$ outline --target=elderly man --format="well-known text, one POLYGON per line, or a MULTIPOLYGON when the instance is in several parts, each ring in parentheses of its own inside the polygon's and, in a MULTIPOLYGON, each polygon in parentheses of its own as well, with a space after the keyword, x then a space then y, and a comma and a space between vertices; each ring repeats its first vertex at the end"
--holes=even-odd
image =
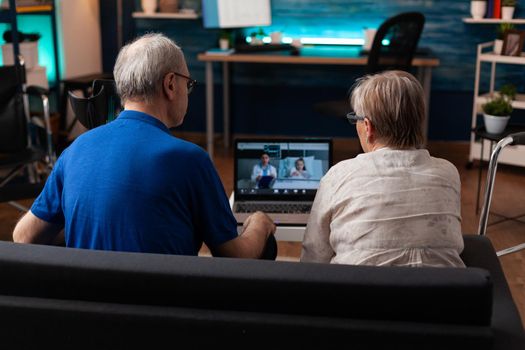
POLYGON ((237 235, 237 225, 232 213, 220 179, 207 154, 200 147, 172 136, 169 129, 182 124, 188 106, 188 95, 196 82, 190 77, 182 51, 173 41, 160 34, 147 34, 122 48, 115 63, 114 76, 124 110, 115 121, 84 133, 61 155, 41 194, 15 228, 12 239, 17 242, 50 244, 63 228, 66 246, 78 248, 191 255, 197 255, 204 241, 215 256, 258 258, 263 252, 266 241, 275 230, 273 222, 263 213, 256 213, 246 222, 242 235, 237 235))

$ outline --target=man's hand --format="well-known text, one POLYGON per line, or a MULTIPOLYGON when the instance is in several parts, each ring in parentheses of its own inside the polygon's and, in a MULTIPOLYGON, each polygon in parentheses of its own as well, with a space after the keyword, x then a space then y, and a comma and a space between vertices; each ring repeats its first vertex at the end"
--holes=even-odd
POLYGON ((266 239, 270 234, 274 234, 276 230, 276 226, 268 215, 260 211, 257 211, 248 217, 245 221, 243 225, 243 233, 248 229, 254 229, 258 232, 266 232, 266 239))
POLYGON ((243 225, 243 229, 242 234, 233 239, 222 244, 212 249, 212 253, 214 256, 248 258, 260 258, 263 253, 268 237, 276 232, 276 227, 270 217, 262 212, 255 212, 246 219, 243 225))

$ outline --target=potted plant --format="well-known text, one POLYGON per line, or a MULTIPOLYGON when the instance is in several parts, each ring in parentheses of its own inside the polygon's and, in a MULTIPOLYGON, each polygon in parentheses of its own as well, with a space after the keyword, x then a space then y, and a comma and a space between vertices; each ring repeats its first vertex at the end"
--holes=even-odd
POLYGON ((487 8, 487 1, 485 0, 472 0, 471 3, 471 9, 470 7, 472 18, 475 19, 481 19, 485 16, 487 8))
POLYGON ((220 49, 225 50, 229 49, 232 43, 232 35, 231 31, 227 29, 224 29, 220 31, 219 38, 219 45, 220 49))
POLYGON ((500 95, 508 97, 508 98, 510 101, 514 100, 517 92, 517 87, 513 84, 512 84, 509 83, 502 86, 501 87, 499 91, 500 93, 500 95))
POLYGON ((497 28, 497 38, 494 42, 494 53, 499 54, 501 54, 503 43, 506 31, 515 29, 515 25, 512 23, 506 22, 502 22, 497 28))
POLYGON ((252 32, 250 35, 251 40, 250 43, 252 45, 261 45, 263 44, 263 40, 267 35, 263 28, 259 27, 257 31, 252 32))
POLYGON ((503 20, 509 20, 513 18, 514 13, 516 4, 517 4, 517 0, 502 0, 501 5, 502 5, 502 9, 501 14, 503 20))
POLYGON ((482 105, 483 115, 485 126, 486 132, 493 134, 499 134, 504 131, 513 110, 512 106, 511 101, 508 96, 501 94, 500 95, 493 97, 488 101, 482 105))

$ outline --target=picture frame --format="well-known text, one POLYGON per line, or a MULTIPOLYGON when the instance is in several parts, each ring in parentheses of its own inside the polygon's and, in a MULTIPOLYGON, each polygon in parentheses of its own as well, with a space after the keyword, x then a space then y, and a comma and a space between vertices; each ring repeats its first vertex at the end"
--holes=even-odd
POLYGON ((505 34, 501 54, 508 56, 520 56, 523 48, 525 37, 525 31, 517 30, 509 30, 505 32, 505 34))

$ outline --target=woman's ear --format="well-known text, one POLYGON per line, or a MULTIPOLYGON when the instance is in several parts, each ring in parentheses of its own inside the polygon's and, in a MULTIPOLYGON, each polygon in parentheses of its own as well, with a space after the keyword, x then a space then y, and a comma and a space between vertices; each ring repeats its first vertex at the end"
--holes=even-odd
POLYGON ((364 121, 365 125, 366 137, 367 143, 373 144, 375 141, 375 128, 372 122, 367 118, 365 118, 364 121))

